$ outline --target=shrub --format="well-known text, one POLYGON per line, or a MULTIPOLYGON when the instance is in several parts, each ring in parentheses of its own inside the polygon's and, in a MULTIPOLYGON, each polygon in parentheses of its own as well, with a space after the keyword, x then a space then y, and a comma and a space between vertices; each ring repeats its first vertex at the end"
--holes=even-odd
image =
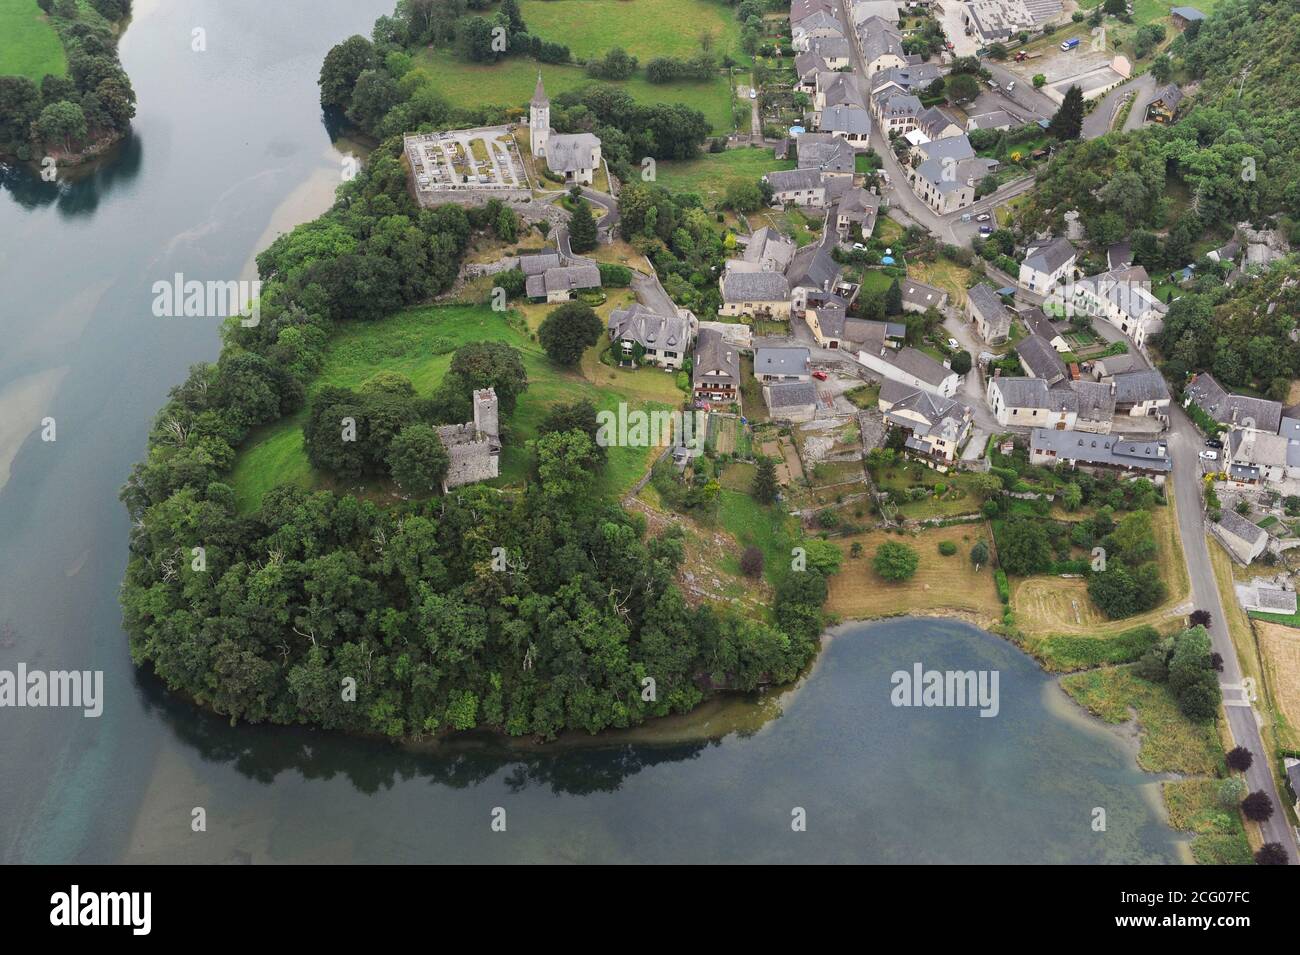
POLYGON ((1251 751, 1242 746, 1238 746, 1230 750, 1226 755, 1226 762, 1229 769, 1239 772, 1245 772, 1250 768, 1253 763, 1253 755, 1251 751))
POLYGON ((762 574, 764 565, 764 555, 760 549, 751 545, 745 549, 741 556, 740 563, 741 570, 747 577, 756 578, 762 574))
POLYGON ((940 542, 938 545, 938 550, 941 555, 946 556, 951 556, 957 553, 957 546, 955 542, 946 540, 940 542))
POLYGON ((1005 605, 1009 604, 1010 596, 1010 591, 1006 572, 999 568, 995 573, 995 579, 1000 601, 1005 605))
POLYGON ((1259 790, 1251 793, 1242 800, 1241 808, 1247 819, 1257 822, 1266 822, 1274 813, 1274 807, 1270 798, 1266 792, 1259 790))
POLYGON ((886 542, 879 547, 873 560, 873 566, 876 572, 887 581, 903 581, 913 576, 919 564, 919 555, 911 546, 896 542, 886 542))

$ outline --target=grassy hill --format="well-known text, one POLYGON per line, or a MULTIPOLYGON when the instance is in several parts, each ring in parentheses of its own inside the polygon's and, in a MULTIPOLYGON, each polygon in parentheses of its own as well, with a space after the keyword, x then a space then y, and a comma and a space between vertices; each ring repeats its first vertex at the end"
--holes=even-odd
POLYGON ((36 0, 0 0, 0 75, 23 75, 39 83, 46 74, 65 75, 67 71, 66 57, 58 35, 46 16, 37 5, 36 0))
MULTIPOLYGON (((500 484, 515 484, 523 482, 530 462, 525 442, 535 437, 538 427, 552 406, 585 398, 613 411, 623 400, 632 408, 666 408, 679 402, 672 376, 657 370, 622 371, 596 362, 586 363, 599 384, 580 372, 557 368, 530 337, 529 322, 520 312, 498 313, 485 306, 446 305, 408 309, 379 322, 347 324, 335 334, 321 372, 311 384, 311 391, 327 386, 356 388, 381 371, 397 372, 409 378, 421 396, 433 392, 448 370, 456 346, 475 341, 503 341, 521 351, 530 382, 508 424, 511 431, 502 453, 500 484)), ((266 493, 281 483, 313 488, 331 486, 327 477, 314 471, 306 458, 302 430, 305 411, 274 423, 251 436, 239 453, 231 478, 241 510, 253 511, 266 493)), ((646 471, 656 448, 609 448, 607 465, 597 486, 600 491, 614 496, 624 493, 646 471)), ((383 501, 394 488, 386 481, 369 481, 364 491, 383 501)))

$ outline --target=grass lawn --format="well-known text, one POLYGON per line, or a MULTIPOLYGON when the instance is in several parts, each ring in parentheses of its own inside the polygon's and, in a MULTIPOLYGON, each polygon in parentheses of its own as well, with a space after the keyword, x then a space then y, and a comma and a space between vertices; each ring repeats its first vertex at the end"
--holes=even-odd
POLYGON ((63 48, 57 33, 35 0, 0 0, 0 68, 0 75, 18 75, 28 77, 38 85, 46 74, 62 76, 67 73, 67 63, 63 48))
POLYGON ((901 517, 921 520, 979 513, 982 501, 968 490, 972 475, 957 472, 942 474, 916 461, 900 459, 888 467, 876 469, 872 476, 881 492, 897 491, 906 492, 920 484, 932 490, 930 496, 917 500, 909 500, 897 506, 901 517), (932 492, 939 483, 944 485, 943 496, 936 498, 932 492))
MULTIPOLYGON (((469 107, 487 105, 524 108, 531 97, 535 87, 539 64, 528 58, 510 58, 493 65, 474 64, 461 60, 448 50, 424 50, 416 56, 417 67, 433 87, 453 104, 469 107)), ((547 92, 550 97, 598 82, 623 88, 639 103, 677 102, 702 111, 717 135, 733 131, 730 85, 721 73, 712 81, 701 83, 650 84, 639 74, 628 80, 619 82, 592 80, 579 66, 541 64, 541 70, 547 92)))
POLYGON ((521 0, 520 9, 531 34, 568 46, 575 59, 597 58, 618 46, 639 59, 641 66, 657 56, 690 57, 701 51, 701 36, 708 33, 712 37, 711 51, 719 58, 729 52, 738 62, 747 59, 739 47, 740 25, 732 9, 715 0, 521 0))
POLYGON ((1293 751, 1300 750, 1300 632, 1288 627, 1260 622, 1256 625, 1263 662, 1267 697, 1273 705, 1278 745, 1293 751))
POLYGON ((1240 813, 1235 810, 1226 810, 1218 803, 1217 794, 1222 780, 1203 777, 1170 781, 1163 784, 1163 793, 1171 824, 1174 828, 1195 833, 1191 846, 1192 855, 1199 865, 1248 865, 1253 863, 1253 857, 1240 813))
POLYGON ((1173 495, 1170 489, 1168 505, 1153 507, 1151 511, 1153 531, 1158 545, 1157 561, 1168 592, 1163 604, 1152 611, 1119 620, 1108 620, 1093 604, 1087 593, 1086 581, 1080 578, 1064 578, 1057 576, 1037 576, 1012 580, 1012 604, 1018 627, 1028 635, 1113 635, 1144 625, 1160 626, 1171 618, 1174 609, 1186 601, 1190 590, 1182 546, 1178 531, 1173 495))
POLYGON ((793 169, 796 164, 791 160, 776 160, 771 148, 745 147, 717 153, 709 153, 693 160, 658 162, 656 170, 658 184, 674 192, 693 192, 705 199, 715 201, 722 198, 728 188, 733 182, 756 183, 766 172, 793 169))
MULTIPOLYGON (((1073 671, 1099 666, 1134 662, 1149 648, 1159 642, 1164 634, 1153 626, 1141 626, 1115 634, 1103 633, 1038 637, 1021 635, 1017 641, 1024 649, 1040 661, 1045 669, 1053 671, 1073 671)), ((1172 631, 1176 627, 1166 627, 1172 631)))
MULTIPOLYGON (((521 351, 530 384, 507 423, 510 430, 502 455, 500 485, 519 484, 525 479, 530 460, 524 443, 536 436, 538 427, 552 405, 587 398, 600 409, 615 409, 622 400, 632 408, 669 408, 656 375, 671 383, 671 377, 662 373, 627 372, 622 375, 610 368, 613 379, 595 384, 580 372, 557 368, 522 328, 516 312, 514 322, 485 306, 433 306, 406 310, 379 322, 347 326, 335 334, 323 368, 308 390, 314 391, 326 385, 356 388, 381 370, 407 375, 420 395, 430 394, 445 376, 455 347, 473 341, 504 341, 521 351)), ((329 482, 311 469, 304 452, 301 429, 305 412, 253 434, 239 453, 231 478, 241 509, 253 510, 267 491, 281 483, 329 487, 329 482)), ((656 448, 609 448, 607 464, 596 486, 601 494, 615 496, 627 490, 646 470, 656 448)), ((392 488, 386 482, 371 482, 362 489, 380 497, 392 488)))
POLYGON ((721 569, 734 576, 740 576, 739 558, 745 547, 754 546, 763 552, 765 577, 774 584, 789 567, 797 532, 795 522, 779 505, 765 506, 760 504, 746 491, 731 490, 724 487, 719 492, 718 518, 721 525, 740 545, 723 558, 721 569))
POLYGON ((1196 723, 1183 716, 1168 688, 1139 679, 1129 667, 1105 667, 1067 676, 1061 679, 1062 688, 1078 703, 1105 722, 1118 725, 1128 722, 1135 715, 1142 733, 1138 764, 1147 772, 1171 772, 1189 775, 1213 775, 1219 771, 1222 761, 1222 747, 1213 721, 1196 723))
POLYGON ((991 535, 983 523, 938 528, 928 528, 916 534, 898 535, 879 529, 832 540, 844 554, 840 572, 830 579, 826 610, 845 619, 869 619, 910 614, 947 613, 966 618, 986 628, 1002 616, 1002 606, 998 598, 991 567, 985 566, 977 572, 969 559, 970 550, 978 539, 991 540, 991 535), (916 550, 919 556, 918 569, 912 578, 903 582, 888 582, 879 577, 871 566, 877 548, 886 541, 905 543, 916 550), (951 541, 957 545, 957 554, 944 556, 937 551, 940 541, 951 541), (849 556, 854 542, 862 544, 862 555, 856 559, 849 556))

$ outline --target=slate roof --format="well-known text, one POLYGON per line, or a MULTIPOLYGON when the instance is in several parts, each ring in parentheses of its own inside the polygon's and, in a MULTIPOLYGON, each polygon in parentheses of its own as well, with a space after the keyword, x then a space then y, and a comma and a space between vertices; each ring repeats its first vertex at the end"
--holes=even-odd
POLYGON ((1204 20, 1206 15, 1201 11, 1196 8, 1188 6, 1171 7, 1170 14, 1179 16, 1188 21, 1195 21, 1204 20))
POLYGON ((600 139, 591 133, 553 134, 546 142, 546 160, 549 167, 557 173, 565 173, 583 169, 594 169, 598 164, 597 156, 601 145, 600 139))
POLYGON ((1170 393, 1161 373, 1154 370, 1138 370, 1114 375, 1113 381, 1116 404, 1136 404, 1149 401, 1170 401, 1170 393))
POLYGON ((1228 437, 1228 445, 1234 462, 1263 466, 1286 467, 1290 442, 1283 436, 1267 433, 1254 434, 1239 430, 1233 430, 1228 437))
POLYGON ((942 131, 951 125, 960 125, 936 107, 928 107, 916 116, 917 128, 929 138, 933 140, 937 139, 942 131))
POLYGON ((1300 468, 1300 419, 1285 416, 1281 419, 1280 434, 1288 440, 1287 467, 1300 468))
POLYGON ((904 304, 924 309, 933 308, 940 308, 942 303, 947 298, 947 293, 941 289, 909 278, 899 281, 904 304))
POLYGON ((841 216, 853 221, 864 222, 869 220, 873 222, 879 210, 881 199, 864 188, 858 187, 847 191, 838 203, 836 210, 837 216, 841 216))
POLYGON ((575 264, 549 268, 540 274, 535 274, 527 277, 525 287, 526 295, 531 298, 541 298, 558 291, 571 291, 601 287, 601 278, 598 267, 593 263, 574 260, 575 264))
POLYGON ((973 412, 970 407, 958 401, 898 383, 892 383, 898 387, 890 388, 890 397, 886 399, 892 406, 884 414, 887 421, 907 428, 917 433, 932 437, 941 437, 951 442, 956 442, 973 418, 973 412), (919 422, 903 414, 910 411, 924 419, 926 427, 919 427, 919 422))
POLYGON ((1074 393, 1078 417, 1084 421, 1103 423, 1111 421, 1115 413, 1116 401, 1109 384, 1084 380, 1059 382, 1052 390, 1068 389, 1074 393))
POLYGON ((821 244, 806 246, 797 252, 785 274, 790 288, 802 287, 823 290, 829 290, 837 281, 841 268, 821 244))
POLYGON ((1125 268, 1132 265, 1132 251, 1131 242, 1124 241, 1109 245, 1107 252, 1107 259, 1108 269, 1113 269, 1125 268))
POLYGON ((1210 373, 1199 374, 1184 390, 1185 397, 1193 401, 1213 419, 1221 424, 1243 426, 1246 419, 1253 419, 1255 430, 1276 433, 1281 423, 1282 407, 1279 402, 1227 393, 1210 373))
POLYGON ((769 409, 774 411, 779 408, 805 407, 809 405, 816 405, 818 400, 816 387, 810 382, 785 382, 765 385, 764 389, 769 409))
POLYGON ((1156 90, 1147 104, 1148 108, 1157 102, 1161 103, 1171 112, 1175 110, 1184 97, 1184 93, 1176 84, 1170 83, 1156 90))
POLYGON ((1075 431, 1037 428, 1033 430, 1031 437, 1031 451, 1055 451, 1059 459, 1070 460, 1087 464, 1135 468, 1159 472, 1171 472, 1172 464, 1165 440, 1137 440, 1111 435, 1101 435, 1075 431))
POLYGON ((843 105, 836 105, 825 108, 821 116, 820 126, 823 130, 840 131, 852 134, 868 135, 871 130, 871 122, 869 113, 863 108, 859 106, 843 105))
POLYGON ((724 275, 722 285, 722 294, 724 302, 787 301, 790 296, 790 286, 785 276, 779 273, 767 271, 749 272, 728 270, 724 275))
POLYGON ((968 137, 963 134, 936 140, 915 147, 928 161, 939 160, 959 161, 974 158, 975 152, 968 137))
POLYGON ((1040 378, 1003 377, 995 378, 992 384, 1001 393, 1004 406, 1008 408, 1023 408, 1056 411, 1077 411, 1077 401, 1072 391, 1053 393, 1046 381, 1040 378))
POLYGON ((1005 319, 1009 327, 1009 318, 1006 307, 993 288, 986 284, 981 282, 970 288, 967 292, 968 301, 986 322, 999 323, 1005 319))
POLYGON ((1255 587, 1254 591, 1256 608, 1268 612, 1287 614, 1295 614, 1297 609, 1297 596, 1295 591, 1291 591, 1268 587, 1255 587))
POLYGON ((1223 508, 1220 519, 1216 522, 1221 529, 1244 541, 1253 546, 1267 536, 1267 532, 1250 521, 1238 514, 1231 508, 1223 508))
POLYGON ((1047 242, 1030 245, 1023 263, 1037 271, 1047 274, 1053 273, 1072 258, 1077 258, 1077 252, 1068 240, 1062 237, 1056 237, 1047 242))
POLYGON ((820 171, 814 168, 801 168, 792 170, 782 170, 766 173, 764 177, 772 187, 774 192, 801 191, 815 190, 822 187, 822 179, 820 171))
POLYGON ((1056 351, 1047 340, 1039 336, 1031 335, 1019 342, 1015 348, 1017 354, 1032 376, 1043 379, 1050 384, 1068 377, 1068 370, 1056 351))
POLYGON ((677 315, 659 315, 639 303, 634 303, 625 309, 616 309, 611 312, 607 326, 614 340, 623 340, 636 342, 647 348, 664 349, 684 348, 689 338, 689 325, 686 319, 677 315))
POLYGON ((1018 310, 1019 315, 1031 335, 1038 336, 1049 342, 1060 334, 1043 310, 1035 305, 1018 310))
POLYGON ((805 133, 796 140, 797 160, 799 169, 831 173, 853 173, 856 165, 856 153, 852 146, 841 138, 828 133, 805 133))
POLYGON ((968 130, 1006 129, 1020 124, 1018 120, 1005 110, 995 110, 990 112, 971 116, 968 118, 967 125, 968 130))
POLYGON ((809 349, 804 347, 756 348, 754 359, 754 375, 805 375, 809 373, 810 355, 809 349))
POLYGON ((784 271, 792 259, 797 248, 796 242, 774 229, 764 226, 754 232, 746 243, 742 257, 744 261, 761 267, 770 271, 784 271))
POLYGON ((893 24, 877 16, 870 16, 859 22, 856 29, 863 61, 868 64, 883 56, 891 54, 901 59, 905 56, 900 35, 893 24))
POLYGON ((874 94, 893 83, 905 92, 928 86, 936 79, 940 78, 942 74, 938 65, 933 63, 923 63, 915 66, 893 67, 879 71, 871 76, 871 90, 874 94))
POLYGON ((933 386, 939 386, 954 373, 949 369, 924 353, 914 348, 906 347, 887 357, 899 369, 933 386))
POLYGON ((694 386, 713 384, 720 384, 738 387, 740 379, 739 350, 714 329, 702 329, 697 340, 693 364, 693 382, 694 386))

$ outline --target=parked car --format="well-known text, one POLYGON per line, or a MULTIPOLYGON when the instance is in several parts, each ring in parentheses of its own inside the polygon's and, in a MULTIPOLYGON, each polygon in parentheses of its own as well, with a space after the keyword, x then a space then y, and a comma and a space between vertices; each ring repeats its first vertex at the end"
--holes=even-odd
POLYGON ((954 350, 960 350, 960 343, 955 339, 951 337, 947 339, 947 343, 950 348, 954 350))
POLYGON ((1072 38, 1065 41, 1060 44, 1060 49, 1067 52, 1072 50, 1079 46, 1080 42, 1080 38, 1072 38))
POLYGON ((983 222, 987 222, 991 220, 990 214, 986 213, 981 213, 976 216, 976 221, 983 222))
POLYGON ((1015 81, 1012 81, 1007 84, 1006 91, 1007 93, 1011 93, 1014 89, 1016 84, 1015 81))
POLYGON ((817 370, 812 372, 812 377, 820 381, 824 381, 828 380, 828 375, 825 371, 817 370))
POLYGON ((755 89, 750 89, 749 94, 749 98, 752 100, 757 98, 757 93, 755 89))
POLYGON ((1222 441, 1216 438, 1207 438, 1204 443, 1206 447, 1216 449, 1222 449, 1224 445, 1222 441))
POLYGON ((987 84, 990 89, 997 90, 1000 88, 998 83, 994 80, 991 79, 987 81, 987 84))
POLYGON ((1215 450, 1203 450, 1199 453, 1199 457, 1203 460, 1214 461, 1218 461, 1218 452, 1215 450))
POLYGON ((865 251, 866 247, 863 243, 855 242, 852 247, 854 251, 865 251))
POLYGON ((979 233, 982 238, 986 238, 991 235, 993 229, 988 225, 986 224, 979 227, 979 233))

